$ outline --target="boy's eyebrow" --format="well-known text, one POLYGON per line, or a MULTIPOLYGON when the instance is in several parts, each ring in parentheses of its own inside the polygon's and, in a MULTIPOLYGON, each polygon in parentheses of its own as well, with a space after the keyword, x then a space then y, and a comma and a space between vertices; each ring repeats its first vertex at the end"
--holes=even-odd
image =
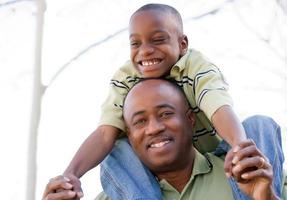
MULTIPOLYGON (((153 35, 157 33, 165 33, 166 35, 167 31, 163 30, 156 30, 150 33, 153 35)), ((140 34, 135 33, 131 33, 129 37, 130 38, 135 36, 139 36, 140 34)))

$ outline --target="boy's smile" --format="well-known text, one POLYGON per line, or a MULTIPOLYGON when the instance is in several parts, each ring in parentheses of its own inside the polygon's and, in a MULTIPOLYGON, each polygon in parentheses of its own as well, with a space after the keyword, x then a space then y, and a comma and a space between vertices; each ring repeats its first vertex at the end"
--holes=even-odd
POLYGON ((136 69, 140 72, 143 77, 148 78, 155 78, 164 76, 168 74, 171 68, 179 59, 183 55, 184 55, 188 47, 187 37, 182 34, 180 27, 177 22, 171 14, 156 10, 148 10, 144 11, 140 11, 134 14, 131 18, 129 27, 130 37, 130 54, 131 60, 136 69))

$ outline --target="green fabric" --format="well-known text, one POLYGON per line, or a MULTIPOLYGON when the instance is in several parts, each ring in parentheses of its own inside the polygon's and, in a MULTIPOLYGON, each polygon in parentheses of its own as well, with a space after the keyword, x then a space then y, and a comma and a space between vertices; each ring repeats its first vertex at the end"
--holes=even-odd
POLYGON ((160 181, 161 186, 165 200, 201 200, 205 199, 220 200, 226 199, 231 200, 233 199, 232 191, 230 187, 227 179, 224 172, 223 167, 223 160, 217 157, 212 154, 207 154, 206 157, 201 154, 197 152, 194 163, 193 172, 191 177, 189 181, 182 192, 180 193, 172 187, 169 183, 164 180, 160 181), (208 158, 212 164, 212 169, 209 165, 208 158))
POLYGON ((282 192, 282 198, 283 200, 287 200, 287 172, 285 168, 283 171, 283 177, 282 192))
MULTIPOLYGON (((217 109, 224 105, 232 105, 232 100, 227 91, 228 87, 220 70, 199 52, 192 49, 187 52, 171 69, 170 74, 167 78, 172 78, 176 80, 178 84, 182 86, 185 93, 196 116, 196 121, 194 133, 194 146, 202 153, 214 151, 221 139, 215 134, 216 132, 210 121, 212 116, 217 109)), ((125 96, 135 83, 138 82, 141 76, 133 67, 129 60, 124 66, 117 71, 111 81, 110 90, 107 98, 102 107, 101 115, 99 125, 110 125, 118 128, 124 132, 125 130, 125 126, 122 117, 122 107, 125 96)))
MULTIPOLYGON (((206 157, 196 151, 196 154, 193 168, 192 175, 189 181, 182 192, 181 194, 165 180, 160 180, 160 186, 165 200, 206 200, 210 199, 215 200, 233 200, 232 192, 227 179, 224 172, 223 167, 223 160, 217 157, 212 154, 207 154, 206 157), (210 167, 209 160, 211 164, 212 162, 212 167, 210 167)), ((96 200, 107 200, 109 199, 104 193, 100 193, 96 200)))

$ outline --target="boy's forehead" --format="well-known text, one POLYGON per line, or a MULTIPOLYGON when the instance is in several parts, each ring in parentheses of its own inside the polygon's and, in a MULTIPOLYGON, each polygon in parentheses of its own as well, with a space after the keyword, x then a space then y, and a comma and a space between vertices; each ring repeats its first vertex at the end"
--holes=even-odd
POLYGON ((145 10, 136 12, 131 16, 130 21, 130 26, 132 21, 133 24, 134 23, 136 22, 139 23, 143 22, 143 20, 136 20, 134 19, 140 17, 143 18, 149 18, 149 19, 153 18, 158 20, 162 20, 167 18, 166 17, 170 16, 171 13, 167 12, 163 12, 162 10, 151 9, 149 10, 145 10))
POLYGON ((130 31, 135 27, 141 27, 141 25, 146 24, 150 24, 154 23, 165 27, 174 28, 177 30, 179 29, 178 24, 175 17, 174 18, 170 12, 165 12, 161 10, 158 10, 152 9, 150 10, 138 11, 131 16, 129 26, 130 31))

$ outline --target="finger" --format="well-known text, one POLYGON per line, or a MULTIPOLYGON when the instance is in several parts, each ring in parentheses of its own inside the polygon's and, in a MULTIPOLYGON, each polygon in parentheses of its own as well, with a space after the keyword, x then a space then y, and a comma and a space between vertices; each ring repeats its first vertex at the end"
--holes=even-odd
POLYGON ((266 161, 267 159, 262 153, 256 146, 257 145, 253 144, 249 146, 247 146, 241 149, 237 152, 236 152, 232 161, 233 164, 235 164, 239 161, 247 157, 252 157, 256 156, 263 157, 266 161))
POLYGON ((246 147, 251 145, 255 145, 254 141, 251 139, 247 139, 239 143, 233 148, 235 153, 238 152, 236 151, 246 147))
POLYGON ((68 175, 68 178, 72 181, 70 181, 73 185, 73 191, 75 191, 77 195, 75 196, 77 197, 76 200, 77 200, 83 197, 84 195, 81 187, 81 183, 80 181, 76 176, 72 175, 68 175))
POLYGON ((234 155, 234 151, 233 153, 232 149, 229 151, 228 151, 225 157, 224 164, 224 170, 225 172, 227 177, 230 178, 232 174, 232 162, 234 155))
POLYGON ((49 183, 47 184, 45 189, 44 194, 43 196, 47 196, 49 193, 53 193, 56 190, 61 188, 64 189, 68 190, 72 188, 72 184, 68 183, 69 179, 66 178, 62 176, 57 176, 57 177, 50 179, 49 183))
POLYGON ((247 168, 253 167, 258 168, 264 168, 268 166, 266 161, 261 157, 260 156, 256 156, 254 157, 247 157, 241 160, 235 165, 234 166, 232 170, 233 173, 236 173, 246 169, 247 168))
POLYGON ((77 199, 79 199, 83 197, 84 196, 81 186, 81 184, 77 184, 75 185, 74 186, 74 191, 75 191, 77 195, 77 199))
POLYGON ((60 200, 71 199, 75 197, 76 196, 76 192, 69 190, 63 190, 63 191, 55 193, 51 193, 44 197, 43 200, 60 200))
POLYGON ((240 180, 245 176, 241 176, 245 173, 255 171, 259 169, 266 169, 266 171, 272 171, 272 166, 260 156, 256 156, 254 157, 247 157, 237 163, 232 169, 232 173, 237 181, 239 181, 240 182, 244 180, 240 180))
POLYGON ((244 173, 241 175, 243 179, 248 180, 260 179, 262 181, 267 183, 271 183, 272 181, 273 174, 272 170, 267 169, 263 169, 261 168, 253 171, 251 171, 244 173))

